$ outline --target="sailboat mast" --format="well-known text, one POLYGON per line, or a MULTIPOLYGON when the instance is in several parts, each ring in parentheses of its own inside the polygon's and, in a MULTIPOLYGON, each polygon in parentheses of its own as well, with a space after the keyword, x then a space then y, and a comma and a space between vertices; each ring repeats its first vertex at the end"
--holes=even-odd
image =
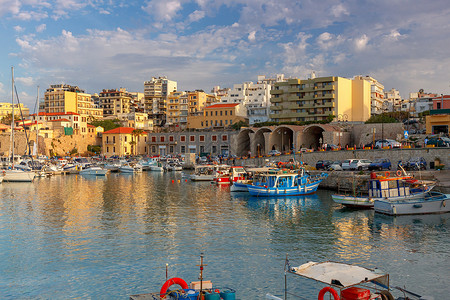
POLYGON ((11 132, 12 154, 12 168, 14 168, 14 67, 11 67, 12 79, 12 115, 11 128, 11 132))
POLYGON ((40 156, 39 155, 39 149, 38 145, 39 135, 39 127, 38 123, 39 117, 39 86, 37 86, 37 105, 36 122, 36 144, 35 142, 36 148, 36 157, 40 156))

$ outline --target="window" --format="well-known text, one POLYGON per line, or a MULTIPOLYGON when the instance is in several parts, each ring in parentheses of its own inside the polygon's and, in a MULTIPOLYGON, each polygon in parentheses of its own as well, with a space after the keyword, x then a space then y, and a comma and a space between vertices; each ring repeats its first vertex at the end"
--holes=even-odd
POLYGON ((113 143, 115 143, 115 136, 113 136, 113 143))
POLYGON ((154 143, 156 142, 156 137, 154 136, 153 135, 151 140, 153 144, 154 143))
POLYGON ((127 142, 127 136, 125 136, 124 139, 125 142, 127 142))
POLYGON ((203 135, 202 135, 199 137, 199 141, 202 142, 206 141, 205 140, 205 136, 203 135))
POLYGON ((217 135, 213 135, 212 134, 211 139, 213 142, 217 141, 217 135))
POLYGON ((169 153, 173 153, 174 151, 173 152, 174 148, 175 147, 171 146, 169 148, 169 153))
POLYGON ((108 153, 109 152, 109 148, 108 146, 106 152, 108 153))
POLYGON ((174 136, 169 136, 169 141, 172 142, 174 141, 174 136))
POLYGON ((205 116, 208 116, 208 111, 206 111, 205 114, 205 116))
POLYGON ((185 142, 186 140, 186 136, 182 135, 181 137, 180 135, 180 140, 181 142, 185 142))
POLYGON ((218 115, 218 111, 215 111, 215 115, 217 116, 218 115))
POLYGON ((115 147, 113 147, 113 153, 117 152, 115 151, 115 147))
POLYGON ((165 142, 165 136, 160 136, 160 142, 165 142))
POLYGON ((233 114, 233 111, 231 109, 230 111, 230 116, 234 115, 233 114))
POLYGON ((225 124, 228 125, 228 120, 225 120, 225 124))
POLYGON ((185 146, 181 146, 181 153, 185 153, 186 151, 184 150, 186 150, 185 146))
POLYGON ((227 135, 223 135, 222 137, 222 141, 227 141, 228 139, 227 140, 227 135))
POLYGON ((196 136, 192 135, 190 137, 190 142, 195 142, 195 137, 196 136))
POLYGON ((127 153, 127 147, 124 147, 124 152, 127 153))
POLYGON ((216 146, 212 146, 212 152, 213 154, 217 153, 217 147, 216 146))
POLYGON ((220 116, 222 116, 222 111, 220 111, 220 116))
POLYGON ((225 111, 225 116, 227 116, 228 112, 229 111, 225 111))
POLYGON ((154 146, 152 146, 152 153, 155 153, 156 151, 156 147, 154 146))
POLYGON ((206 127, 208 127, 208 121, 204 122, 206 123, 206 127))
POLYGON ((202 124, 204 124, 202 120, 201 123, 201 127, 205 126, 202 124))

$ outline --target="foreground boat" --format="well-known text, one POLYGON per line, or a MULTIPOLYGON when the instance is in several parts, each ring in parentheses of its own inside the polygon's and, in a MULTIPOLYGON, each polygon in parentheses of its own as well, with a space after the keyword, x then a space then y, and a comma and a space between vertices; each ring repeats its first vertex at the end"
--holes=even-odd
POLYGON ((4 175, 3 180, 6 182, 32 182, 36 176, 35 172, 31 171, 25 171, 14 169, 10 169, 12 170, 4 170, 4 175))
POLYGON ((190 179, 193 181, 212 181, 216 178, 216 174, 215 170, 216 166, 214 165, 196 165, 195 168, 194 173, 190 175, 190 179))
POLYGON ((203 270, 206 265, 203 262, 203 257, 201 254, 200 269, 199 281, 192 281, 189 285, 182 279, 178 277, 167 278, 167 264, 166 267, 166 280, 158 293, 152 293, 133 295, 130 296, 130 300, 144 300, 142 299, 164 300, 187 299, 192 300, 201 299, 208 300, 217 300, 221 299, 226 300, 236 300, 235 290, 228 288, 221 288, 214 286, 211 281, 205 281, 203 278, 203 270), (182 287, 171 291, 169 288, 175 285, 182 287))
MULTIPOLYGON (((389 284, 389 274, 381 272, 380 270, 374 270, 350 264, 328 261, 324 262, 310 262, 303 264, 298 267, 291 267, 288 259, 286 257, 285 266, 285 292, 284 299, 287 299, 288 294, 304 300, 305 295, 297 288, 294 293, 287 291, 287 274, 291 274, 314 280, 325 285, 318 293, 317 299, 321 300, 326 299, 332 299, 324 296, 329 292, 334 300, 344 299, 347 300, 376 300, 386 300, 429 299, 409 291, 404 288, 396 287, 406 298, 402 297, 396 298, 391 293, 392 289, 389 284)), ((282 300, 283 299, 267 293, 266 299, 282 300)))
POLYGON ((368 196, 353 196, 338 194, 333 194, 332 198, 334 202, 350 207, 361 208, 370 208, 374 207, 374 200, 389 199, 389 201, 411 200, 421 198, 431 190, 435 185, 431 182, 422 182, 415 180, 410 176, 379 177, 375 176, 369 180, 368 187, 368 196))
POLYGON ((439 214, 446 213, 450 212, 450 194, 445 194, 433 191, 431 191, 419 198, 411 199, 391 200, 393 199, 379 199, 375 200, 374 205, 375 212, 394 216, 401 215, 428 214, 439 214))
POLYGON ((287 170, 274 170, 264 174, 260 174, 253 184, 247 186, 249 193, 254 196, 286 196, 305 195, 312 194, 316 192, 320 183, 329 176, 327 173, 323 173, 313 176, 309 175, 303 168, 297 173, 292 173, 287 170))
POLYGON ((104 169, 100 167, 94 166, 84 169, 80 170, 79 173, 81 175, 101 176, 106 176, 106 175, 108 171, 107 169, 104 169))

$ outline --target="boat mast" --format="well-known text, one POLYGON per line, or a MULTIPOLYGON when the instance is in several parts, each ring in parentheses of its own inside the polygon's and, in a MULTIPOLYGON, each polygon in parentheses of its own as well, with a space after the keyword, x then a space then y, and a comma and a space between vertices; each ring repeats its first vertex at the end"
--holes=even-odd
POLYGON ((39 155, 39 149, 38 145, 39 135, 39 128, 38 124, 39 116, 39 86, 37 86, 37 101, 36 99, 37 105, 36 122, 36 140, 35 144, 36 148, 36 157, 40 156, 39 155))
POLYGON ((12 105, 12 113, 11 130, 11 134, 12 152, 12 167, 14 170, 14 67, 11 67, 12 79, 12 101, 11 99, 12 105))

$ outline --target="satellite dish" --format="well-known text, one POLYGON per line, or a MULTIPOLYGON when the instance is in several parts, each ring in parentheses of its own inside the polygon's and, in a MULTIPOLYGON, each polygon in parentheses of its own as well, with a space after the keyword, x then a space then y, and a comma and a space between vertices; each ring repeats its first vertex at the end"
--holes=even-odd
POLYGON ((420 89, 419 92, 420 93, 424 93, 424 89, 420 89))

